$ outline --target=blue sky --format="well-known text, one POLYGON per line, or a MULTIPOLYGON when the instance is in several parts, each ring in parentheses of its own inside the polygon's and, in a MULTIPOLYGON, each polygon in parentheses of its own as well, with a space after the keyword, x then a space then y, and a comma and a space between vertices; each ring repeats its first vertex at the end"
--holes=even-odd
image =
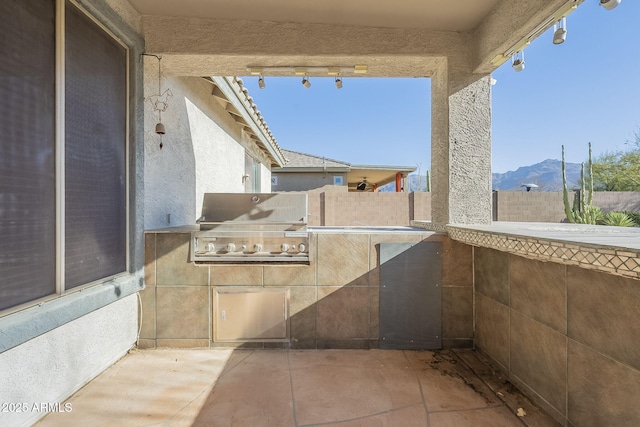
MULTIPOLYGON (((587 158, 587 142, 592 142, 594 155, 629 146, 624 143, 634 139, 634 132, 640 131, 640 0, 624 0, 619 7, 609 12, 598 6, 598 0, 587 0, 567 18, 567 41, 561 45, 552 45, 552 30, 548 31, 525 49, 526 69, 519 73, 514 72, 509 61, 492 73, 497 82, 493 89, 492 172, 503 172, 561 156, 561 145, 565 144, 567 162, 581 162, 587 158)), ((311 78, 312 85, 308 90, 302 86, 300 78, 266 78, 266 89, 257 89, 257 78, 245 77, 245 83, 278 142, 283 148, 359 164, 400 165, 418 166, 422 174, 430 167, 430 79, 368 78, 345 78, 343 89, 335 89, 333 78, 311 78)))

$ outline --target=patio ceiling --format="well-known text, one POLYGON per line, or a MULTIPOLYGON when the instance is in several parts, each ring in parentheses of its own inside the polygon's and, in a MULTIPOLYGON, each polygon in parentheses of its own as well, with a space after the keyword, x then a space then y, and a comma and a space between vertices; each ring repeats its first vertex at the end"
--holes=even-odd
POLYGON ((398 0, 394 1, 382 0, 325 0, 312 2, 296 0, 168 0, 131 0, 132 5, 143 15, 157 15, 258 21, 291 22, 393 28, 418 28, 443 31, 469 31, 475 28, 497 4, 499 0, 398 0))
POLYGON ((141 15, 147 52, 163 55, 164 72, 168 75, 248 75, 247 67, 318 67, 367 65, 366 76, 383 77, 432 77, 446 63, 450 71, 451 87, 463 87, 465 82, 455 83, 471 75, 485 75, 491 72, 505 59, 501 55, 520 43, 541 25, 549 26, 548 19, 566 4, 578 4, 581 0, 398 0, 391 2, 384 0, 329 0, 313 2, 292 0, 128 0, 141 15))

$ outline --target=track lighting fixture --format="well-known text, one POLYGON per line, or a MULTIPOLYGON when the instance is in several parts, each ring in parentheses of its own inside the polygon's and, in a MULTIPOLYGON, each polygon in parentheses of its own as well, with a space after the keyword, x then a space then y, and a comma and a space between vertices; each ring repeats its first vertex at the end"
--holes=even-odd
POLYGON ((261 75, 258 80, 258 85, 260 89, 264 89, 265 88, 265 84, 264 77, 261 75))
POLYGON ((561 19, 554 24, 553 44, 561 44, 565 42, 567 33, 566 20, 566 16, 561 19))
POLYGON ((341 89, 343 87, 343 83, 341 78, 340 77, 336 77, 335 80, 335 85, 337 89, 341 89))
POLYGON ((607 10, 611 10, 618 6, 621 2, 623 0, 599 0, 599 5, 604 7, 607 10))
MULTIPOLYGON (((491 62, 496 68, 511 58, 513 59, 514 54, 524 49, 535 39, 556 23, 577 9, 578 6, 584 2, 584 0, 565 0, 565 2, 549 16, 550 17, 539 24, 523 37, 517 41, 509 48, 502 53, 495 56, 491 62)), ((610 1, 620 1, 618 0, 607 0, 610 1)))
POLYGON ((513 69, 517 72, 523 71, 525 67, 524 52, 525 51, 519 51, 512 55, 512 65, 513 69))
POLYGON ((366 75, 368 70, 367 65, 357 65, 353 66, 281 66, 268 67, 260 66, 251 66, 246 68, 247 72, 253 76, 288 76, 292 75, 297 76, 332 76, 357 75, 366 75))
POLYGON ((311 84, 309 80, 308 76, 304 76, 302 80, 302 85, 306 88, 310 88, 311 86, 311 84))

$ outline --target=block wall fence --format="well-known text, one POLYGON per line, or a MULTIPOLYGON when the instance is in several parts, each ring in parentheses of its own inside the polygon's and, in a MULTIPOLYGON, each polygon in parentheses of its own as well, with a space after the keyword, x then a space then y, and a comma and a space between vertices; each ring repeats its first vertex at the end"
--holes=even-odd
MULTIPOLYGON (((409 226, 411 220, 431 220, 431 193, 423 192, 403 193, 381 192, 366 192, 360 193, 337 191, 327 191, 323 189, 308 191, 308 223, 312 226, 409 226)), ((493 221, 520 222, 538 222, 561 223, 565 218, 562 192, 519 192, 493 191, 493 221)), ((594 192, 593 203, 605 212, 614 211, 629 211, 640 212, 640 192, 594 192)), ((570 194, 571 204, 573 200, 573 194, 570 194)))

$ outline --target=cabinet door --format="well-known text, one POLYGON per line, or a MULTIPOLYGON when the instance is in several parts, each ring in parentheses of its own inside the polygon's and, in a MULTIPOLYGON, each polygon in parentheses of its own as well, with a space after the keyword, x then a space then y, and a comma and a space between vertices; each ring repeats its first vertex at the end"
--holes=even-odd
POLYGON ((391 349, 438 349, 442 347, 441 321, 441 242, 422 242, 418 243, 380 243, 380 348, 391 349))
POLYGON ((216 301, 214 317, 214 341, 232 342, 251 341, 285 341, 288 337, 288 318, 287 313, 288 293, 286 289, 227 289, 215 292, 216 301))

